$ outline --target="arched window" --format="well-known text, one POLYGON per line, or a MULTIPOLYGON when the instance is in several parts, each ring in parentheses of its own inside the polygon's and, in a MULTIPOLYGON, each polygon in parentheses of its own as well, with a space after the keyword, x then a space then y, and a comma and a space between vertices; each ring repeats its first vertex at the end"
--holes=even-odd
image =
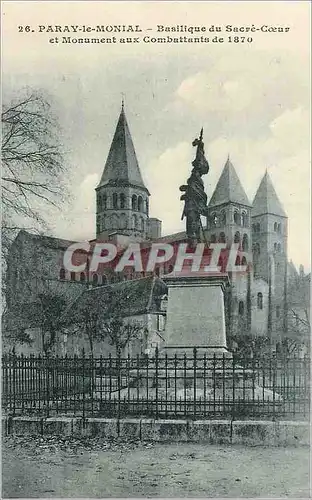
POLYGON ((226 241, 225 233, 223 232, 221 232, 219 236, 219 242, 221 243, 225 243, 226 241))
POLYGON ((244 252, 248 252, 249 248, 248 238, 247 233, 246 235, 245 233, 243 237, 242 248, 244 252))
POLYGON ((143 199, 140 195, 138 198, 138 211, 142 212, 143 210, 143 199))
POLYGON ((257 308, 261 310, 263 309, 263 295, 260 291, 257 295, 257 308))
POLYGON ((260 255, 260 244, 258 243, 256 243, 254 247, 254 252, 256 256, 260 255))
POLYGON ((280 233, 281 233, 281 223, 278 223, 277 228, 277 232, 280 233))
POLYGON ((146 199, 145 204, 146 213, 148 214, 149 210, 149 201, 150 200, 146 199))
POLYGON ((121 209, 125 209, 126 199, 125 195, 124 193, 120 193, 120 207, 121 209))
POLYGON ((238 310, 239 315, 242 315, 240 316, 244 315, 244 303, 243 301, 239 301, 238 310))
POLYGON ((76 276, 75 272, 71 271, 70 276, 70 280, 72 281, 76 281, 76 276))
POLYGON ((247 266, 247 260, 245 256, 242 257, 241 265, 243 266, 247 266))
POLYGON ((132 197, 132 210, 137 210, 137 196, 134 194, 132 197))
POLYGON ((240 233, 238 232, 236 232, 234 238, 234 243, 240 243, 240 233))
POLYGON ((240 257, 237 255, 235 262, 236 267, 237 266, 240 266, 240 257))
POLYGON ((61 268, 59 274, 60 280, 64 280, 66 279, 66 275, 65 270, 64 268, 61 268))
POLYGON ((213 233, 210 237, 210 243, 216 243, 216 235, 214 234, 213 233))
POLYGON ((98 275, 95 273, 94 272, 92 279, 93 285, 97 285, 98 281, 98 275))
POLYGON ((80 282, 85 282, 86 276, 84 272, 81 272, 80 275, 80 282))
POLYGON ((223 210, 222 209, 220 216, 220 224, 221 226, 225 226, 226 224, 226 212, 223 210))
POLYGON ((274 232, 277 232, 277 229, 278 225, 276 221, 274 224, 274 232))
POLYGON ((240 216, 238 211, 235 211, 234 214, 234 223, 238 225, 240 225, 240 216))
POLYGON ((242 223, 243 227, 247 227, 248 225, 248 217, 247 213, 243 211, 242 214, 242 223))
POLYGON ((107 197, 105 193, 102 197, 102 205, 103 209, 107 209, 107 197))
POLYGON ((113 208, 116 209, 118 208, 118 197, 117 193, 113 193, 113 208))
POLYGON ((281 245, 279 242, 277 245, 277 252, 280 253, 281 251, 281 245))
POLYGON ((114 229, 118 229, 119 222, 117 214, 112 214, 111 219, 111 228, 114 229))
POLYGON ((120 229, 125 229, 127 227, 126 220, 126 216, 123 212, 120 216, 119 221, 119 225, 120 229))

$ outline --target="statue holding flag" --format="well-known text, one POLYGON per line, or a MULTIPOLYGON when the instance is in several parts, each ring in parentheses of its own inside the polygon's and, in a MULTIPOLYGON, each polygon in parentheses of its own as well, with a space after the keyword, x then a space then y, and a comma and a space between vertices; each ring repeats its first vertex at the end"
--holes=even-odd
POLYGON ((182 218, 186 217, 186 230, 190 246, 193 247, 200 241, 200 231, 202 228, 201 219, 200 217, 207 214, 207 196, 204 190, 202 175, 207 174, 209 170, 209 164, 205 157, 203 138, 203 128, 201 131, 199 139, 195 139, 192 144, 195 148, 197 145, 196 156, 192 163, 193 167, 191 175, 187 181, 187 184, 180 186, 179 190, 185 193, 179 198, 185 202, 182 218))

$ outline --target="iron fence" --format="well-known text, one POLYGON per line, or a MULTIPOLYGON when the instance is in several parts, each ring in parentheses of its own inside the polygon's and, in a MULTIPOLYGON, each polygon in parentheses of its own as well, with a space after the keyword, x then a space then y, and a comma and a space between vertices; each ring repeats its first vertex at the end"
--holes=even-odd
POLYGON ((139 355, 135 357, 74 356, 57 357, 7 354, 2 357, 2 406, 9 415, 30 414, 49 416, 63 414, 87 417, 93 416, 106 417, 145 416, 152 418, 246 418, 309 418, 310 358, 300 359, 296 356, 279 359, 271 357, 247 359, 227 354, 219 355, 204 354, 194 348, 192 357, 164 354, 156 350, 154 358, 139 355))

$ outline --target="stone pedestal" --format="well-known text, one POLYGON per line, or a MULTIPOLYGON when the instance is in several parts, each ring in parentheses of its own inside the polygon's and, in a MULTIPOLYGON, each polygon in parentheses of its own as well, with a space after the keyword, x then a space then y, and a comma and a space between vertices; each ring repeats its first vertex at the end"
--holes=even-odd
POLYGON ((164 347, 169 355, 186 352, 188 356, 192 356, 192 350, 195 346, 198 351, 203 351, 208 354, 221 353, 227 353, 225 318, 224 301, 224 292, 228 279, 227 275, 208 275, 196 274, 183 276, 170 274, 162 277, 168 287, 168 300, 165 336, 166 341, 164 347))

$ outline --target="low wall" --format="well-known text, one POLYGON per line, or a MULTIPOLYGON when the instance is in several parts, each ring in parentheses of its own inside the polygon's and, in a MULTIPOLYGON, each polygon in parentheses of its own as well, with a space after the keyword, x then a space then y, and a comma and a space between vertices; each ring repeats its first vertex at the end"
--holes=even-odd
POLYGON ((157 442, 194 442, 212 444, 231 444, 275 446, 285 446, 310 445, 310 422, 286 421, 263 421, 199 420, 195 421, 179 420, 119 419, 90 418, 88 419, 61 417, 42 418, 38 417, 3 417, 2 422, 2 430, 5 435, 41 435, 48 434, 69 437, 91 437, 118 438, 126 440, 137 440, 157 442))

